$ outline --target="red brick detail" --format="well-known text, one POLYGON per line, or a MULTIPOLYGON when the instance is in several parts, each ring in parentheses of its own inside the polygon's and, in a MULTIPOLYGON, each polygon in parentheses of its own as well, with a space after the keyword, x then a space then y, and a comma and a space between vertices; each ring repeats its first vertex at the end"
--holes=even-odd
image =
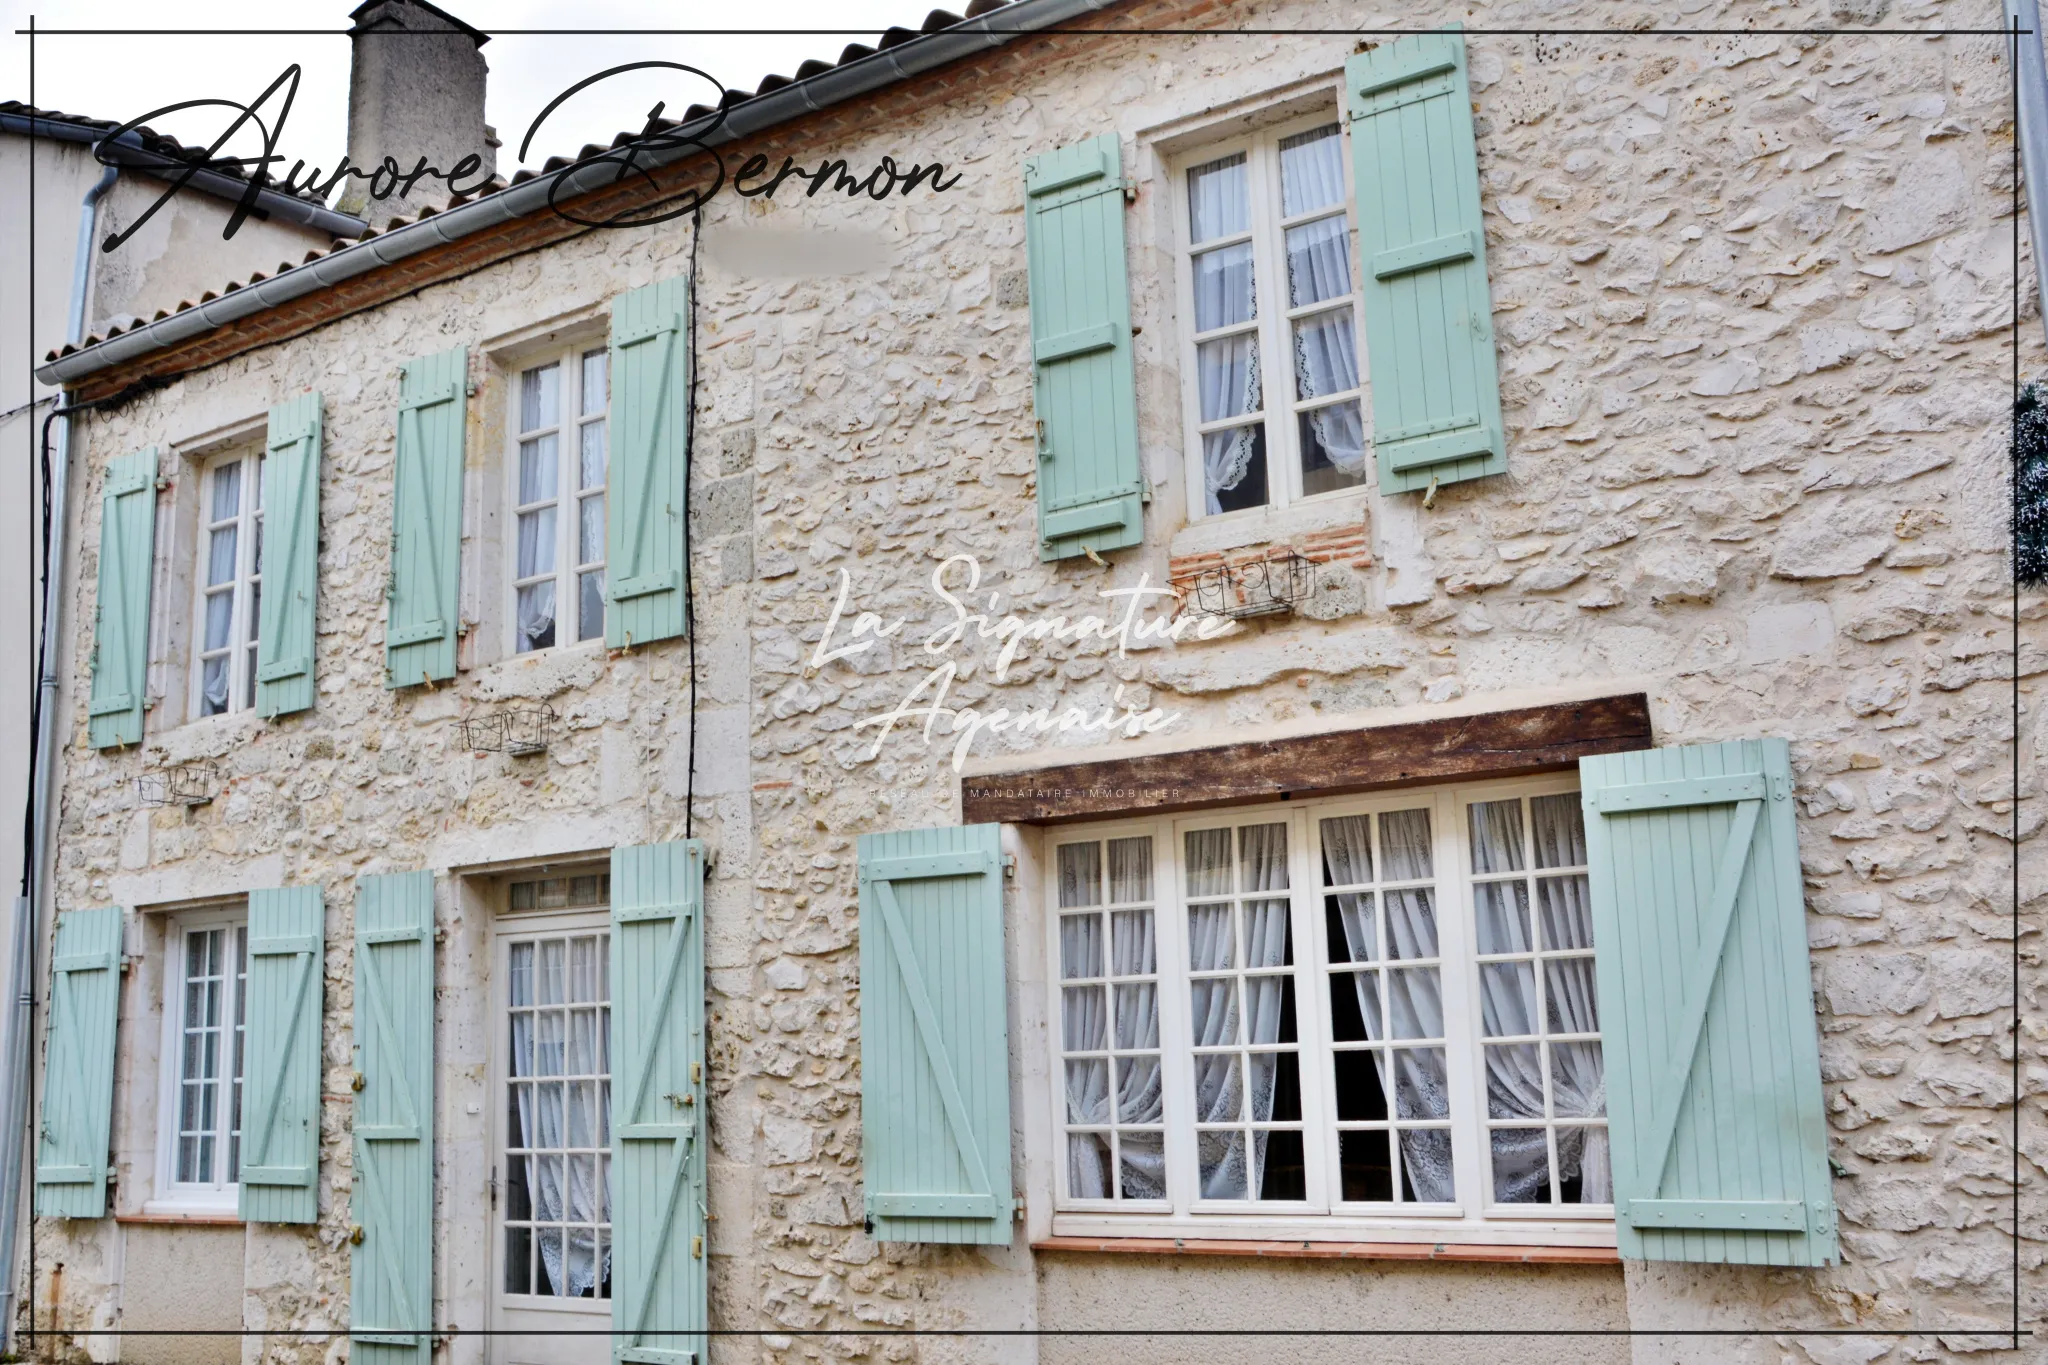
POLYGON ((1200 575, 1220 569, 1237 569, 1280 554, 1290 549, 1314 564, 1341 563, 1363 569, 1374 564, 1368 532, 1361 526, 1345 526, 1303 534, 1291 544, 1262 544, 1226 551, 1208 551, 1171 558, 1169 562, 1169 586, 1185 599, 1191 595, 1193 583, 1200 575))

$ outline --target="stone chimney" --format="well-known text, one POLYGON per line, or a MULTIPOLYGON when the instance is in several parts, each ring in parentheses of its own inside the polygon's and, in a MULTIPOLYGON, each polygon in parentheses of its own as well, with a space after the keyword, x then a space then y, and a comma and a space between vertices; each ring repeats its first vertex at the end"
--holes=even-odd
MULTIPOLYGON (((454 181, 468 190, 495 173, 496 132, 484 121, 487 65, 480 51, 488 35, 425 0, 366 0, 351 13, 352 60, 349 97, 348 154, 352 166, 367 174, 393 162, 400 178, 411 174, 422 159, 444 174, 419 176, 407 191, 373 199, 371 180, 350 176, 337 207, 381 228, 397 216, 415 216, 423 207, 444 205, 451 196, 448 178, 468 156, 479 157, 479 165, 454 181)), ((374 181, 379 191, 393 187, 394 175, 387 170, 374 181)))

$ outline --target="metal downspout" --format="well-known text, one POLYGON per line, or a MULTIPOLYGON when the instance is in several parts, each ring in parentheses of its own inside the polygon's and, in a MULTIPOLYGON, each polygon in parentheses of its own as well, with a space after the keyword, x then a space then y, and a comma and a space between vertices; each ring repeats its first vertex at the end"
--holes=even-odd
POLYGON ((2038 296, 2044 336, 2048 336, 2048 66, 2044 57, 2037 0, 2004 0, 2008 32, 2019 31, 2008 39, 2016 69, 2019 143, 2038 296))
MULTIPOLYGON (((47 900, 44 871, 49 862, 56 793, 54 778, 59 683, 58 642, 65 567, 70 420, 59 407, 48 489, 51 516, 44 553, 46 583, 39 635, 38 718, 31 781, 32 821, 25 875, 30 892, 16 898, 7 1011, 0 1018, 0 1056, 5 1058, 4 1111, 0 1111, 0 1270, 0 1350, 12 1351, 19 1282, 17 1259, 19 1225, 27 1196, 23 1180, 33 1059, 30 1048, 39 902, 47 900)), ((118 179, 120 167, 109 164, 81 201, 66 336, 74 346, 84 336, 99 201, 118 179)))

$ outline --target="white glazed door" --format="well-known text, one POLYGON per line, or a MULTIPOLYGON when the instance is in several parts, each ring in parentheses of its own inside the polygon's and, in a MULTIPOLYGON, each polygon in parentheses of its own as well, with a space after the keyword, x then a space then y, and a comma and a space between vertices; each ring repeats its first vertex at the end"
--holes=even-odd
POLYGON ((494 1160, 492 1360, 498 1365, 596 1365, 610 1359, 610 1085, 608 921, 602 913, 523 918, 504 925, 494 951, 494 1160))

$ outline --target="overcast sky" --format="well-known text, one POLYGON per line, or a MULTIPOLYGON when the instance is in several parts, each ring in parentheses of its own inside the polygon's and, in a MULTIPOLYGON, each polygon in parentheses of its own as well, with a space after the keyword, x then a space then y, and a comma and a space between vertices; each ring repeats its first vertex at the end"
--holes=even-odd
MULTIPOLYGON (((6 50, 0 64, 0 98, 29 99, 29 40, 15 32, 29 27, 85 30, 278 28, 331 29, 331 33, 243 35, 191 32, 53 34, 35 40, 35 101, 42 107, 122 121, 182 100, 216 98, 250 102, 289 64, 304 72, 278 151, 330 170, 346 151, 346 104, 350 45, 345 33, 355 0, 216 0, 172 6, 161 0, 0 0, 6 50)), ((630 61, 671 60, 702 68, 730 88, 750 90, 765 73, 791 74, 806 57, 834 61, 848 42, 872 43, 892 23, 916 28, 932 5, 929 0, 461 0, 443 0, 442 8, 495 35, 483 50, 490 67, 488 117, 503 142, 497 169, 510 176, 523 132, 548 101, 581 78, 630 61), (814 31, 739 35, 520 34, 517 29, 675 29, 738 27, 814 31)), ((551 114, 523 164, 536 166, 551 154, 571 154, 586 142, 607 143, 619 130, 640 127, 652 103, 665 99, 671 117, 691 102, 708 102, 709 87, 677 73, 633 73, 596 85, 551 114)), ((233 112, 203 108, 151 124, 191 144, 210 145, 233 112)))

